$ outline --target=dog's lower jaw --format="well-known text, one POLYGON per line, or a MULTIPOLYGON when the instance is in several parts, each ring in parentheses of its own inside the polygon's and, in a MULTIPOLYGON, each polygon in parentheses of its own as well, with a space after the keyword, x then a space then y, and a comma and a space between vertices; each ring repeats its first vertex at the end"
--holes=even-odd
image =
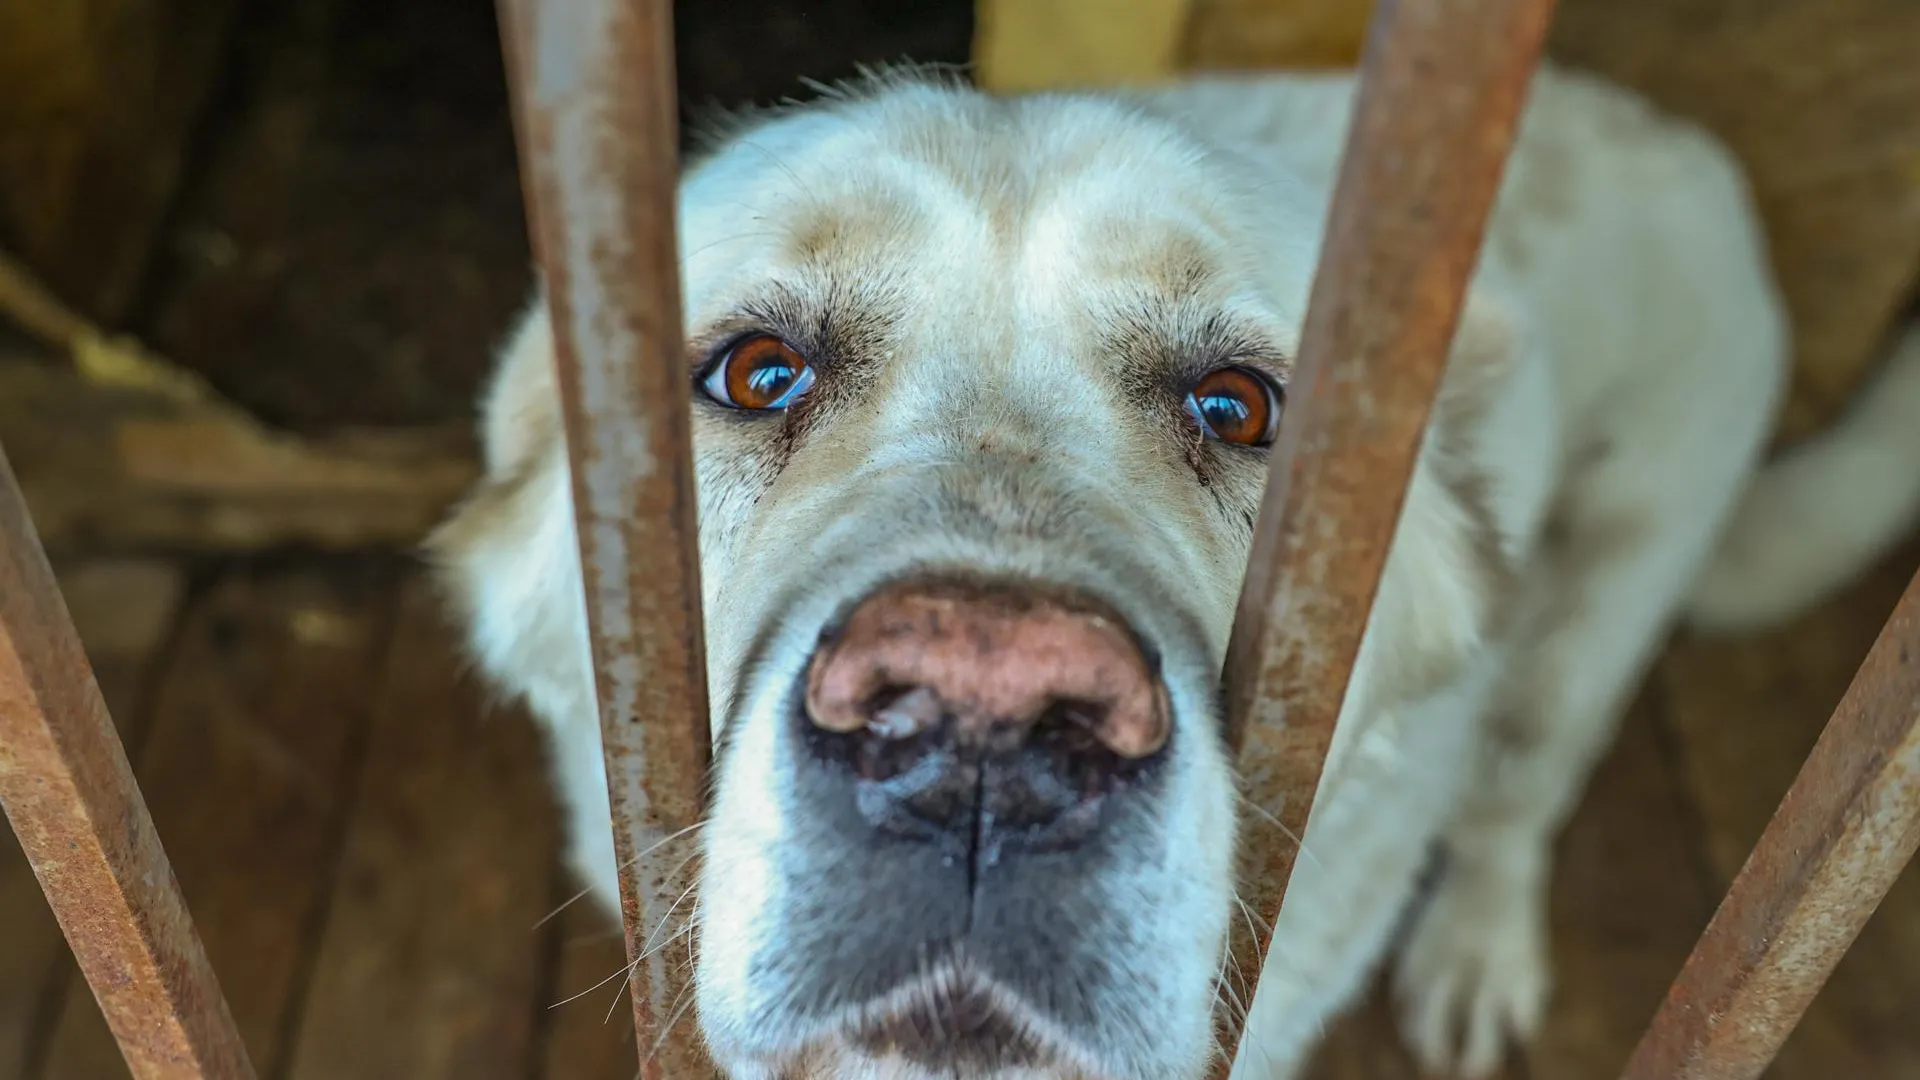
POLYGON ((982 1080, 1106 1080, 1111 1076, 1056 1031, 1037 1012, 961 960, 941 968, 869 1006, 848 1011, 847 1016, 825 1025, 797 1049, 751 1055, 727 1062, 728 1076, 804 1080, 867 1076, 919 1080, 945 1080, 957 1076, 982 1080))
MULTIPOLYGON (((1179 952, 1201 959, 1200 991, 1180 996, 1178 1007, 1153 1008, 1125 998, 1108 1004, 1098 1022, 1066 1032, 1025 1002, 1013 1001, 972 1024, 981 1037, 942 1043, 937 1029, 957 1010, 901 1008, 894 1002, 923 990, 925 981, 866 1005, 807 1020, 769 998, 792 990, 785 980, 769 977, 765 956, 781 950, 767 939, 762 920, 737 937, 703 932, 701 941, 700 1020, 715 1057, 731 1080, 838 1080, 866 1077, 910 1080, 1134 1080, 1198 1080, 1212 1056, 1212 986, 1224 945, 1227 899, 1220 896, 1216 911, 1207 912, 1208 927, 1179 952)), ((719 884, 702 890, 728 899, 702 904, 703 909, 739 909, 748 890, 719 884)), ((985 982, 961 982, 959 997, 990 995, 985 982)), ((784 890, 776 881, 767 895, 777 898, 784 890)))

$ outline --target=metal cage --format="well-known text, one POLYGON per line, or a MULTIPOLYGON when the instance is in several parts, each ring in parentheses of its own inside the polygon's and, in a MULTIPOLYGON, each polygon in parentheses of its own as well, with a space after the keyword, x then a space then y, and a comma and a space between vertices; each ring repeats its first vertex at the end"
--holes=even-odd
MULTIPOLYGON (((648 852, 700 818, 710 754, 686 380, 681 377, 681 313, 674 220, 678 143, 668 0, 503 0, 503 25, 532 231, 551 303, 621 882, 641 1076, 681 1079, 713 1076, 692 1026, 664 1022, 654 1004, 677 999, 688 976, 690 941, 646 951, 644 932, 690 884, 685 864, 648 852)), ((1388 0, 1376 12, 1282 435, 1273 462, 1227 660, 1228 724, 1247 798, 1285 827, 1252 835, 1245 890, 1265 928, 1285 917, 1284 892, 1321 772, 1514 129, 1551 13, 1551 0, 1388 0)), ((253 1074, 5 459, 0 455, 0 799, 133 1073, 139 1080, 244 1080, 253 1074)), ((1920 841, 1920 578, 1907 591, 1629 1061, 1627 1080, 1743 1080, 1763 1072, 1920 841)), ((1230 944, 1252 986, 1272 936, 1249 923, 1230 944)), ((1240 1017, 1221 1010, 1221 1046, 1238 1047, 1240 1017)))

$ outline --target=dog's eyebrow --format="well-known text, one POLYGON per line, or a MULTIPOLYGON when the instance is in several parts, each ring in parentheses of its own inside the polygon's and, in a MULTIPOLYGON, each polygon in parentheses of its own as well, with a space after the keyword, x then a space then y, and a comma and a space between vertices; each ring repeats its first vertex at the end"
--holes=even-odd
POLYGON ((1231 363, 1255 367, 1284 384, 1290 374, 1293 360, 1269 336, 1245 319, 1191 300, 1166 300, 1150 297, 1120 310, 1113 319, 1108 334, 1108 345, 1129 377, 1158 384, 1189 382, 1215 368, 1231 363))
POLYGON ((857 378, 881 360, 897 324, 899 303, 894 289, 868 284, 851 284, 836 275, 809 275, 797 280, 772 282, 722 316, 706 323, 689 336, 687 350, 688 366, 696 371, 709 362, 715 353, 746 334, 760 332, 777 334, 803 353, 824 377, 857 378))

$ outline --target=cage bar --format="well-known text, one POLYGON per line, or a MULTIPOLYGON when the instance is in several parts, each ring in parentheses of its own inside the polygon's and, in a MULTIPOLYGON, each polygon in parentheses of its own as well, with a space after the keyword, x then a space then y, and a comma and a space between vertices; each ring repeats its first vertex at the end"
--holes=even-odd
MULTIPOLYGON (((1249 801, 1285 827, 1249 830, 1242 890, 1260 925, 1236 927, 1230 948, 1250 1004, 1308 817, 1446 358, 1485 226, 1553 7, 1551 0, 1385 0, 1376 11, 1362 63, 1359 89, 1289 394, 1289 414, 1274 456, 1225 667, 1228 730, 1249 801)), ((1245 1017, 1221 1010, 1222 1047, 1236 1049, 1245 1017)))
POLYGON ((711 1075, 692 1014, 691 890, 697 870, 664 842, 701 821, 710 748, 690 431, 690 384, 685 367, 675 222, 678 156, 671 8, 665 0, 503 0, 501 12, 529 220, 552 323, 617 855, 641 1076, 682 1080, 711 1075))
POLYGON ((1920 574, 1909 585, 1779 807, 1675 981, 1624 1071, 1625 1080, 1754 1080, 1768 1067, 1826 980, 1920 845, 1920 574))
POLYGON ((254 1073, 100 693, 4 453, 0 450, 0 802, 135 1080, 252 1080, 254 1073))

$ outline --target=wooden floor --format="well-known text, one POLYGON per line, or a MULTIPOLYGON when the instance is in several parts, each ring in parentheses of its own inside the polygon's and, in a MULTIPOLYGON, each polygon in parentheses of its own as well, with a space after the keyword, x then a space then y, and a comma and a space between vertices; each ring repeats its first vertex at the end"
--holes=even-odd
MULTIPOLYGON (((152 560, 63 566, 63 585, 210 953, 263 1080, 630 1080, 636 1055, 621 994, 619 937, 583 903, 553 914, 576 889, 556 864, 557 830, 534 730, 514 708, 494 707, 457 659, 438 611, 416 574, 395 560, 299 560, 190 567, 152 560)), ((1506 1073, 1509 1080, 1608 1080, 1794 772, 1920 554, 1912 547, 1814 616, 1778 633, 1736 643, 1676 642, 1650 680, 1564 843, 1555 890, 1556 1003, 1545 1036, 1506 1073)), ((0 1080, 76 1080, 125 1076, 124 1067, 9 834, 0 834, 0 1080)), ((1920 882, 1909 873, 1824 994, 1772 1075, 1799 1080, 1920 1079, 1920 882)), ((1332 1032, 1317 1075, 1328 1080, 1401 1080, 1415 1075, 1392 1034, 1387 1003, 1378 1000, 1332 1032)))

